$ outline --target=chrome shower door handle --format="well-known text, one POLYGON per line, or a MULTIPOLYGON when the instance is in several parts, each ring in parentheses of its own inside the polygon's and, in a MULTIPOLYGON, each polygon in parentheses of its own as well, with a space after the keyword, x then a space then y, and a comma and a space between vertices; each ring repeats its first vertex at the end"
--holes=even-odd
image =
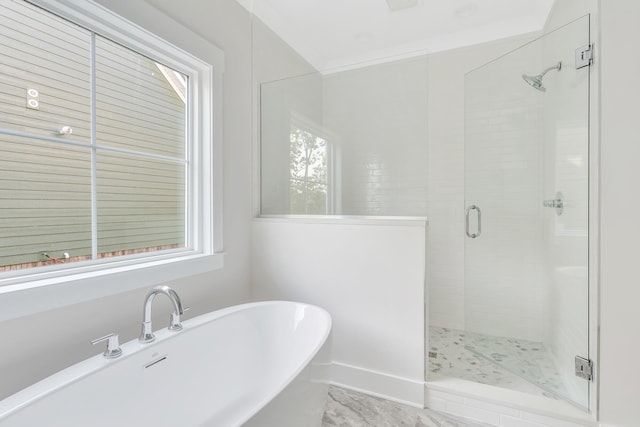
POLYGON ((470 238, 476 238, 480 236, 481 232, 481 211, 479 207, 475 205, 470 205, 472 206, 467 207, 465 214, 465 229, 466 235, 470 238), (470 212, 473 210, 477 211, 477 233, 470 233, 470 212))

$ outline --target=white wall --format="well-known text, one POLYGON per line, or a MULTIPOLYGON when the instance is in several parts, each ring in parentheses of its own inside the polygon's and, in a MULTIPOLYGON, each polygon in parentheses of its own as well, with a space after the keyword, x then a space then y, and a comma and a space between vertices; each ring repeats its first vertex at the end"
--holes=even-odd
POLYGON ((640 201, 638 196, 640 145, 637 138, 640 131, 639 110, 637 101, 640 97, 640 58, 629 54, 629 45, 640 38, 640 2, 633 0, 607 1, 600 1, 601 27, 600 47, 598 54, 601 70, 601 129, 600 230, 601 234, 600 273, 600 404, 601 422, 610 427, 636 427, 640 419, 638 405, 640 393, 640 370, 634 368, 640 351, 640 323, 638 319, 640 295, 638 279, 638 262, 640 235, 638 220, 640 201))
POLYGON ((266 82, 270 82, 281 79, 318 72, 287 44, 282 41, 276 34, 257 18, 252 16, 252 54, 253 76, 255 81, 259 83, 266 82))
POLYGON ((277 219, 257 219, 253 221, 252 270, 253 295, 256 300, 279 299, 302 301, 318 305, 328 310, 333 317, 333 382, 421 406, 424 398, 424 326, 425 224, 419 221, 385 220, 327 220, 323 223, 277 219))
MULTIPOLYGON (((154 0, 147 2, 134 2, 119 0, 100 0, 102 4, 131 20, 148 25, 149 29, 188 51, 206 52, 209 45, 174 22, 155 16, 159 12, 151 7, 148 2, 166 8, 180 8, 180 14, 175 14, 204 38, 225 51, 226 69, 224 80, 224 240, 226 252, 224 269, 172 283, 180 294, 185 304, 194 307, 187 317, 194 316, 221 307, 247 301, 249 296, 251 193, 251 22, 249 14, 233 0, 175 2, 168 0, 154 0)), ((141 319, 142 303, 146 289, 138 290, 22 317, 0 323, 0 341, 3 345, 0 360, 0 399, 69 365, 101 352, 89 344, 89 340, 111 332, 119 332, 123 342, 137 337, 141 319)), ((160 326, 166 324, 169 310, 167 303, 159 299, 153 324, 160 326)))
POLYGON ((554 4, 550 12, 544 27, 544 32, 547 33, 567 24, 587 14, 593 14, 596 20, 597 16, 599 0, 555 0, 554 4))

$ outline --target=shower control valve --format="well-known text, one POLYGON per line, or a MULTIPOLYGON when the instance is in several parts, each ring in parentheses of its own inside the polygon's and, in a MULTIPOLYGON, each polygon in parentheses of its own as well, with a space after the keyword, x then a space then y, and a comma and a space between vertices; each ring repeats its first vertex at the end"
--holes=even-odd
POLYGON ((551 200, 547 200, 543 201, 543 205, 544 207, 559 208, 563 207, 563 203, 562 200, 558 199, 555 199, 551 200))
POLYGON ((555 199, 544 200, 543 203, 543 207, 555 208, 556 210, 556 215, 560 216, 563 212, 564 202, 564 197, 562 193, 557 191, 555 199))

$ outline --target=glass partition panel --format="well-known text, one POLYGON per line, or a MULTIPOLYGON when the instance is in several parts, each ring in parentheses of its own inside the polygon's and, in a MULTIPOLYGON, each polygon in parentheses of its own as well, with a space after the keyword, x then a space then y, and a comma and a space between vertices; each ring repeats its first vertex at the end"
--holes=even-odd
POLYGON ((327 137, 323 126, 322 103, 322 76, 317 73, 263 84, 260 92, 261 192, 261 213, 265 215, 311 214, 322 215, 331 214, 329 199, 334 197, 334 189, 327 186, 328 174, 328 145, 334 143, 333 138, 327 137))
POLYGON ((422 57, 325 75, 313 74, 261 84, 261 215, 342 215, 365 216, 426 216, 427 150, 427 60, 422 57))
POLYGON ((581 407, 589 408, 588 382, 574 375, 575 356, 588 357, 588 185, 589 67, 576 68, 575 49, 589 44, 589 20, 586 16, 467 74, 465 78, 465 199, 467 234, 465 248, 465 321, 464 346, 490 373, 479 381, 569 401, 581 407))

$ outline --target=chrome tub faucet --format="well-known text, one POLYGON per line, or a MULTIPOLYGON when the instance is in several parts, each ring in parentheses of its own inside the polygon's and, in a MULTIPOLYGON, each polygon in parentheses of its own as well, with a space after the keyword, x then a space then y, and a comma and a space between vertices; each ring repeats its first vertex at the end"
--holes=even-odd
POLYGON ((170 325, 167 329, 174 331, 178 331, 182 329, 180 316, 183 315, 185 310, 179 297, 175 290, 168 286, 163 285, 152 288, 145 297, 143 315, 142 330, 139 338, 139 342, 148 343, 155 340, 155 336, 152 331, 152 320, 151 322, 152 305, 153 301, 158 294, 164 294, 170 299, 173 306, 173 310, 171 316, 170 325))

